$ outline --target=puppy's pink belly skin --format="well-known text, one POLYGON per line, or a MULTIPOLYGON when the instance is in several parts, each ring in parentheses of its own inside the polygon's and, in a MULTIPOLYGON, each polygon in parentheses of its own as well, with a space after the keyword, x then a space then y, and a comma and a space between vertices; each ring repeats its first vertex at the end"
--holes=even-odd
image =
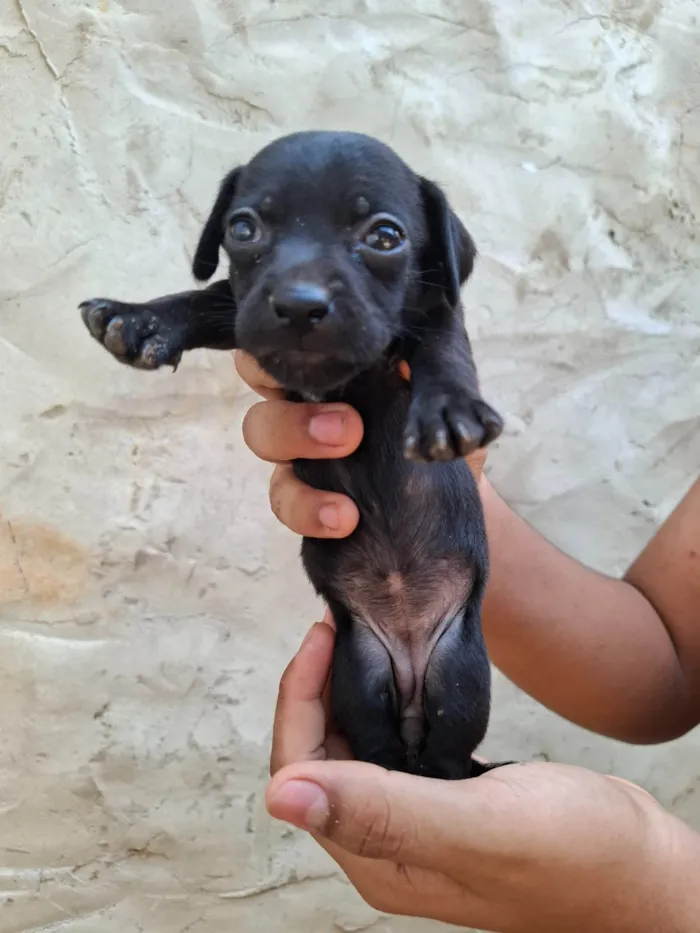
POLYGON ((354 579, 351 596, 348 600, 354 620, 369 629, 391 659, 399 714, 402 724, 402 737, 408 746, 419 744, 423 735, 424 712, 423 705, 424 685, 427 667, 434 648, 445 631, 461 617, 471 589, 471 577, 461 560, 447 558, 426 566, 422 572, 406 575, 394 570, 380 579, 370 571, 365 572, 374 579, 354 579))

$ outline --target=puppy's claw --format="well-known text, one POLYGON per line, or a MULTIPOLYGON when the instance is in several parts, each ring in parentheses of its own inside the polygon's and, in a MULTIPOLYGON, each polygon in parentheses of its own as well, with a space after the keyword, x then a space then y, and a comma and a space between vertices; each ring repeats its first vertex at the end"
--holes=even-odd
POLYGON ((475 425, 467 425, 464 420, 458 419, 453 425, 453 430, 455 435, 460 456, 465 457, 478 449, 481 443, 481 431, 475 435, 474 429, 475 425))
POLYGON ((95 339, 101 340, 105 331, 104 319, 107 311, 106 303, 98 299, 97 300, 85 301, 78 306, 85 325, 95 339))
POLYGON ((483 427, 483 437, 481 446, 486 446, 499 437, 503 430, 504 424, 503 419, 493 408, 483 401, 479 400, 477 407, 481 423, 483 427))
POLYGON ((446 461, 466 456, 481 447, 486 446, 500 434, 503 425, 499 415, 486 403, 479 398, 470 397, 463 390, 456 388, 451 392, 445 391, 434 396, 417 395, 411 402, 405 436, 405 454, 408 459, 419 462, 446 461))
POLYGON ((416 461, 418 462, 422 460, 419 449, 419 444, 417 436, 409 433, 405 438, 404 449, 404 455, 406 459, 416 461))
POLYGON ((450 460, 454 458, 454 452, 450 443, 447 428, 441 426, 436 429, 433 434, 433 439, 428 451, 430 459, 439 461, 450 460))

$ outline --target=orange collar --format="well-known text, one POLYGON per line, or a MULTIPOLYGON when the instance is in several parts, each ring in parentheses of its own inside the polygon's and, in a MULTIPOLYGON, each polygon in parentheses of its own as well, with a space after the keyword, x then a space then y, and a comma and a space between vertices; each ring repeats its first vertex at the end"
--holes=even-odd
POLYGON ((404 380, 410 382, 410 367, 406 361, 403 360, 399 362, 398 370, 401 376, 404 380))

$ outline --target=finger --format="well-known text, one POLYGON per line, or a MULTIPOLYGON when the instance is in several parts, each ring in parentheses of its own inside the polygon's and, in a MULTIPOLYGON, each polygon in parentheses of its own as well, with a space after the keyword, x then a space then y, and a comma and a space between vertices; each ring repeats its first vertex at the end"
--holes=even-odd
POLYGON ((485 796, 478 787, 480 781, 458 782, 452 784, 381 769, 376 766, 359 762, 327 761, 294 766, 277 773, 268 787, 267 806, 271 815, 312 832, 349 853, 363 858, 382 859, 438 871, 446 871, 462 856, 471 834, 468 821, 471 811, 478 810, 480 798, 485 796))
POLYGON ((257 456, 269 462, 282 462, 299 458, 310 459, 334 459, 346 457, 356 449, 362 439, 363 431, 362 421, 358 413, 345 404, 312 404, 275 399, 257 403, 250 408, 243 421, 243 434, 246 443, 257 456))
POLYGON ((488 448, 479 448, 466 457, 467 464, 468 464, 477 483, 479 482, 482 476, 488 453, 488 448))
POLYGON ((295 533, 314 538, 344 538, 353 531, 359 520, 359 512, 354 502, 346 496, 314 489, 304 483, 296 477, 291 466, 281 463, 274 470, 270 484, 270 505, 277 518, 287 527, 295 533))
POLYGON ((241 350, 237 350, 234 354, 234 364, 238 374, 244 382, 258 394, 268 399, 284 398, 284 391, 274 379, 267 373, 262 368, 253 357, 241 350))
MULTIPOLYGON (((329 675, 322 693, 322 702, 324 710, 326 726, 326 733, 325 746, 327 759, 336 760, 354 760, 346 738, 339 731, 332 712, 331 681, 331 676, 329 675)), ((330 609, 326 609, 322 623, 330 626, 335 633, 335 623, 330 609)))
MULTIPOLYGON (((331 693, 331 676, 329 675, 322 693, 322 700, 326 716, 327 722, 332 724, 331 693)), ((327 606, 322 622, 331 627, 334 632, 336 631, 335 622, 331 610, 327 606)))
POLYGON ((270 769, 273 774, 286 765, 324 757, 323 745, 326 732, 326 720, 322 696, 328 677, 333 654, 334 630, 324 623, 317 623, 311 628, 298 652, 287 667, 281 679, 275 715, 270 769))

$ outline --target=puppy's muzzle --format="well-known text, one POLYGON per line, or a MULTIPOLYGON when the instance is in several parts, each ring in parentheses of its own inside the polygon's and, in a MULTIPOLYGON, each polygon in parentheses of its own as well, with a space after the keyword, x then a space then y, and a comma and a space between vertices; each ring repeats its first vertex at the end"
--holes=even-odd
POLYGON ((317 283, 303 281, 276 288, 271 294, 269 299, 271 308, 280 320, 282 324, 300 334, 308 332, 318 325, 332 310, 333 297, 329 289, 317 283))

